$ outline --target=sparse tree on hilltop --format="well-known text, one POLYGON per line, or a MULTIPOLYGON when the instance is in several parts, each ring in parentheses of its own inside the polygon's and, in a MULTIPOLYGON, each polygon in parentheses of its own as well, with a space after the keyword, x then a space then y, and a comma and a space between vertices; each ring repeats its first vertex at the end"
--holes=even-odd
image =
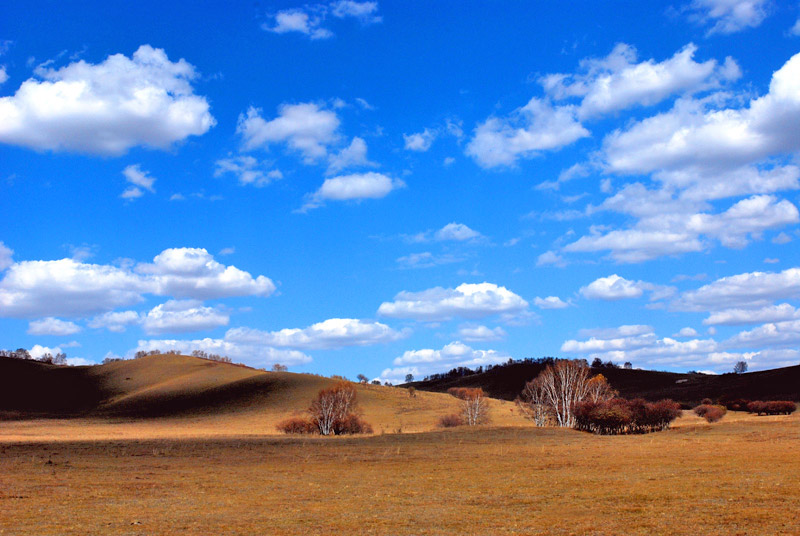
POLYGON ((286 372, 288 369, 288 367, 279 363, 275 363, 272 367, 271 371, 276 372, 286 372))
POLYGON ((748 371, 748 365, 746 361, 738 361, 734 366, 733 372, 737 374, 742 374, 748 371))
POLYGON ((405 383, 409 383, 414 381, 414 377, 413 374, 409 373, 410 374, 406 374, 405 379, 405 383))

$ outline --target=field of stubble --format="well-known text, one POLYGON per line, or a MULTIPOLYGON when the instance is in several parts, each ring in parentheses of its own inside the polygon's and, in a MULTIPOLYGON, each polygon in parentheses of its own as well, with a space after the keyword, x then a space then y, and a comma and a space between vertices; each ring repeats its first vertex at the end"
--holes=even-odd
POLYGON ((721 422, 710 426, 692 417, 683 417, 674 430, 642 436, 600 437, 568 430, 524 428, 485 428, 351 438, 302 438, 254 436, 100 440, 52 440, 45 442, 3 442, 0 433, 0 535, 65 535, 380 534, 391 535, 448 534, 703 535, 800 535, 800 417, 758 417, 730 414, 721 422))

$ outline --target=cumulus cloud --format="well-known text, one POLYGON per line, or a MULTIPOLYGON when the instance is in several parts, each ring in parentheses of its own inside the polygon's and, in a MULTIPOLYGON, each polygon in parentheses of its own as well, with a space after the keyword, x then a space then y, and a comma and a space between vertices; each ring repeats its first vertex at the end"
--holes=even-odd
POLYGON ((466 154, 472 157, 483 167, 488 168, 514 165, 519 158, 531 158, 542 151, 559 149, 589 135, 589 131, 584 128, 576 118, 576 109, 573 105, 554 106, 549 101, 533 97, 525 106, 514 111, 507 118, 491 117, 476 127, 473 137, 467 146, 466 154))
POLYGON ((454 241, 458 242, 473 241, 484 237, 482 234, 464 224, 455 222, 452 222, 435 231, 430 230, 412 235, 402 235, 405 240, 412 243, 421 243, 435 241, 445 242, 446 241, 454 241))
POLYGON ((0 317, 80 316, 108 311, 141 302, 145 294, 197 299, 210 299, 239 296, 270 296, 275 290, 275 284, 264 275, 255 277, 235 267, 220 264, 203 248, 170 248, 155 257, 153 263, 140 263, 132 268, 84 263, 71 259, 48 261, 23 261, 12 264, 0 281, 0 317))
POLYGON ((546 266, 565 267, 567 264, 566 260, 560 255, 554 251, 548 251, 539 255, 537 258, 536 266, 546 266))
POLYGON ((742 347, 749 348, 760 348, 767 346, 777 348, 797 345, 800 341, 800 319, 780 322, 768 323, 748 331, 742 331, 724 343, 728 346, 742 347))
POLYGON ((549 296, 545 298, 537 297, 534 300, 534 305, 541 309, 560 309, 565 308, 570 305, 556 296, 549 296))
POLYGON ((327 4, 307 5, 301 8, 282 10, 270 16, 273 24, 263 24, 262 29, 279 34, 294 32, 306 35, 312 40, 325 39, 333 37, 333 32, 323 26, 330 15, 339 19, 354 18, 364 25, 382 22, 382 18, 378 13, 378 2, 361 2, 353 0, 338 0, 327 4))
POLYGON ((726 309, 711 313, 707 318, 703 320, 703 325, 740 325, 764 323, 778 322, 800 318, 800 311, 791 305, 786 303, 775 305, 770 305, 758 308, 748 309, 740 308, 726 309))
POLYGON ((282 179, 283 175, 279 169, 268 169, 264 164, 253 157, 248 155, 240 155, 218 160, 215 163, 214 177, 219 177, 228 174, 236 176, 240 184, 245 185, 253 185, 257 187, 262 187, 267 185, 276 180, 282 179))
POLYGON ((203 134, 216 124, 206 99, 195 94, 191 83, 197 76, 194 67, 183 59, 171 63, 164 50, 142 44, 130 58, 120 54, 111 55, 99 64, 90 64, 82 60, 57 69, 39 67, 36 72, 37 77, 24 82, 13 96, 0 98, 0 142, 41 150, 65 151, 114 156, 123 154, 134 146, 165 149, 190 136, 203 134))
POLYGON ((702 25, 710 25, 706 35, 735 33, 745 29, 759 26, 768 14, 768 0, 693 0, 685 9, 689 12, 689 20, 702 25))
POLYGON ((62 349, 58 346, 52 348, 36 344, 28 350, 33 359, 39 359, 46 354, 54 356, 59 353, 62 353, 62 349))
POLYGON ((42 319, 31 321, 28 328, 27 333, 31 335, 42 335, 65 336, 74 334, 81 331, 81 327, 72 322, 62 320, 52 317, 47 317, 42 319))
POLYGON ((207 330, 227 325, 229 321, 229 315, 223 311, 215 308, 202 306, 202 303, 196 300, 171 300, 163 304, 158 305, 141 317, 141 323, 145 332, 149 335, 169 333, 181 333, 207 330))
POLYGON ((350 145, 344 148, 338 153, 329 157, 329 163, 327 173, 336 173, 345 169, 360 167, 377 167, 376 163, 367 159, 367 146, 365 141, 359 137, 354 137, 350 145))
POLYGON ((446 345, 439 350, 427 349, 406 351, 400 356, 394 359, 393 363, 395 367, 385 369, 381 374, 381 379, 396 382, 402 381, 406 374, 410 373, 417 377, 421 377, 434 372, 438 372, 460 366, 473 368, 479 366, 499 363, 507 360, 512 357, 503 352, 492 350, 476 350, 460 342, 456 341, 446 345))
POLYGON ((174 350, 184 354, 189 354, 195 350, 201 350, 207 352, 230 357, 233 361, 256 367, 266 368, 276 363, 292 366, 312 362, 311 357, 297 350, 278 349, 261 345, 252 345, 235 343, 221 339, 204 338, 204 339, 186 340, 164 339, 139 340, 137 346, 127 352, 126 357, 131 358, 139 351, 150 351, 154 350, 167 351, 174 350))
POLYGON ((373 172, 367 172, 338 176, 326 179, 319 190, 307 196, 306 202, 300 210, 302 212, 322 206, 327 201, 341 201, 371 199, 377 199, 385 197, 394 190, 405 187, 405 183, 399 179, 394 179, 384 174, 373 172))
POLYGON ((125 199, 134 199, 144 195, 143 189, 152 193, 155 192, 153 185, 156 179, 146 171, 141 170, 140 164, 127 166, 122 172, 126 179, 131 185, 119 196, 125 199))
POLYGON ((730 309, 751 309, 765 307, 777 300, 800 298, 800 268, 790 268, 780 272, 750 272, 721 278, 696 290, 684 292, 669 305, 672 309, 680 311, 720 311, 730 309))
POLYGON ((139 324, 142 320, 138 312, 129 310, 125 311, 109 312, 98 315, 93 318, 88 322, 88 326, 93 329, 106 329, 112 332, 119 333, 124 332, 128 326, 139 324))
POLYGON ((300 153, 307 163, 312 163, 327 156, 329 146, 340 138, 337 132, 340 122, 335 112, 321 108, 317 103, 300 103, 298 104, 283 104, 278 109, 278 116, 268 121, 262 118, 260 109, 252 107, 238 117, 237 132, 242 138, 244 150, 251 150, 261 148, 268 149, 271 144, 283 143, 292 151, 300 153))
POLYGON ((409 135, 403 134, 405 149, 418 152, 424 152, 428 150, 437 136, 437 132, 426 128, 421 133, 414 133, 409 135))
POLYGON ((554 99, 581 98, 578 117, 585 119, 611 113, 638 105, 648 106, 656 104, 675 94, 692 92, 717 86, 722 82, 738 78, 741 74, 737 64, 729 57, 722 66, 715 59, 699 63, 693 59, 698 47, 691 42, 668 59, 658 63, 652 59, 637 63, 637 51, 633 46, 619 42, 607 57, 581 60, 579 74, 548 74, 540 80, 546 92, 554 99))
POLYGON ((419 292, 410 292, 404 291, 397 294, 393 302, 385 302, 380 305, 378 313, 383 316, 394 318, 407 318, 423 321, 447 320, 453 318, 481 318, 496 314, 513 315, 521 313, 527 309, 528 303, 518 295, 501 286, 486 282, 478 284, 462 284, 454 289, 437 287, 419 292))
POLYGON ((680 337, 684 338, 691 337, 698 337, 698 332, 694 329, 690 327, 684 327, 677 333, 672 336, 675 337, 680 337))
POLYGON ((235 328, 228 331, 225 336, 225 341, 255 345, 263 345, 282 348, 291 348, 307 350, 312 349, 332 349, 356 346, 368 346, 396 341, 407 336, 409 332, 403 331, 399 332, 380 322, 368 322, 357 319, 343 318, 333 318, 312 325, 304 329, 295 328, 269 332, 250 328, 235 328))
POLYGON ((470 342, 491 341, 501 340, 506 337, 507 334, 502 327, 489 328, 489 327, 482 325, 465 325, 460 327, 458 333, 460 339, 470 342))
POLYGON ((609 276, 597 279, 588 285, 581 288, 579 293, 588 299, 597 299, 611 301, 641 297, 645 291, 651 292, 651 300, 662 299, 674 293, 675 289, 642 281, 631 281, 614 274, 609 276))

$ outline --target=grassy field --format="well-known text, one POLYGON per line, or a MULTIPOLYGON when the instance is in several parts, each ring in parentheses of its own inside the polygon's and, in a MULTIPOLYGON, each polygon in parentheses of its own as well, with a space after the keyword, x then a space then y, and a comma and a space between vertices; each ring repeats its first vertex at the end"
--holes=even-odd
POLYGON ((735 535, 800 535, 800 416, 758 417, 730 412, 722 422, 709 425, 692 416, 684 416, 671 431, 641 436, 600 437, 568 430, 509 426, 397 434, 389 433, 357 438, 295 438, 242 433, 238 428, 226 435, 212 427, 204 437, 202 421, 180 427, 180 421, 162 421, 162 432, 134 440, 135 432, 153 428, 154 422, 83 423, 86 433, 80 435, 81 421, 29 421, 0 423, 0 535, 355 534, 412 535, 416 534, 735 535), (120 439, 109 438, 116 426, 120 439), (30 435, 20 437, 20 426, 30 435))

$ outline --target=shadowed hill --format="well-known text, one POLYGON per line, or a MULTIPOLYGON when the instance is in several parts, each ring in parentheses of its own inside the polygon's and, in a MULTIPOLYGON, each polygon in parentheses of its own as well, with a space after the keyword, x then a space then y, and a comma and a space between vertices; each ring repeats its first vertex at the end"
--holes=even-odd
MULTIPOLYGON (((314 375, 283 372, 267 372, 238 365, 179 355, 156 355, 95 366, 77 367, 57 366, 10 358, 0 358, 0 418, 28 420, 44 417, 73 421, 81 429, 86 421, 117 422, 131 420, 151 427, 131 429, 130 433, 138 436, 159 433, 159 426, 173 426, 166 434, 174 434, 177 428, 205 433, 276 433, 275 425, 286 417, 304 414, 311 401, 321 389, 334 385, 338 380, 314 375)), ((364 418, 378 432, 432 430, 441 416, 457 412, 459 401, 452 396, 438 393, 418 393, 413 398, 405 388, 355 384, 359 403, 364 418)), ((523 425, 525 421, 512 404, 501 400, 491 400, 493 423, 503 426, 523 425)), ((81 435, 83 431, 76 429, 69 433, 81 435)))
MULTIPOLYGON (((800 365, 791 367, 741 374, 705 375, 616 368, 592 368, 592 374, 603 374, 612 386, 625 398, 644 398, 650 400, 670 398, 692 407, 705 397, 715 399, 728 398, 800 400, 800 365)), ((409 383, 421 391, 444 392, 453 387, 482 387, 491 397, 513 401, 521 392, 526 382, 534 378, 545 368, 544 364, 533 362, 519 362, 492 368, 488 371, 470 375, 409 383)))

